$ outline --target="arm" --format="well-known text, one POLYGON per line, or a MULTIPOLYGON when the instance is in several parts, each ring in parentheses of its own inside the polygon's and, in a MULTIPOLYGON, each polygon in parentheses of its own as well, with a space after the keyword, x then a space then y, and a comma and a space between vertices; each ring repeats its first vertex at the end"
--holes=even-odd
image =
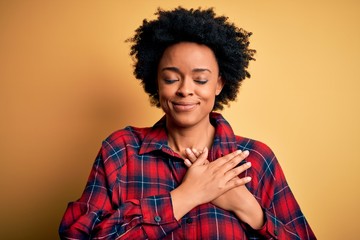
MULTIPOLYGON (((280 239, 316 239, 301 210, 287 184, 283 173, 275 157, 270 149, 265 146, 261 146, 269 153, 270 159, 253 160, 255 167, 253 181, 248 184, 251 186, 259 186, 257 190, 257 194, 253 195, 245 186, 234 188, 228 191, 216 199, 212 201, 213 204, 226 210, 233 211, 239 219, 244 223, 243 225, 249 232, 255 236, 259 236, 267 238, 280 239), (262 166, 262 170, 259 171, 259 162, 265 162, 262 166)), ((205 156, 194 149, 187 151, 188 159, 185 160, 185 164, 189 167, 198 159, 205 156)), ((255 150, 254 154, 249 158, 251 162, 252 157, 264 157, 255 150)), ((250 169, 249 174, 253 171, 250 169)))
POLYGON ((264 226, 255 233, 269 238, 271 237, 277 239, 316 239, 316 238, 300 208, 287 182, 281 167, 271 149, 264 144, 260 143, 255 143, 256 149, 253 153, 253 160, 249 158, 249 161, 253 161, 256 165, 256 179, 254 176, 253 191, 254 195, 262 207, 265 214, 266 221, 264 226))
POLYGON ((96 160, 83 195, 78 201, 69 204, 60 226, 59 232, 62 239, 98 239, 102 238, 111 239, 160 239, 172 232, 180 226, 177 220, 197 205, 210 201, 232 188, 242 185, 248 180, 236 178, 246 167, 233 168, 241 161, 237 153, 221 159, 215 163, 204 165, 199 162, 190 168, 180 186, 169 193, 161 195, 147 197, 140 199, 128 199, 122 203, 120 198, 121 192, 132 191, 137 189, 120 189, 117 173, 126 165, 124 158, 119 151, 106 151, 103 146, 96 160))
MULTIPOLYGON (((213 204, 223 209, 234 212, 238 219, 252 227, 254 229, 260 229, 264 224, 264 214, 259 204, 254 197, 244 185, 238 187, 231 189, 212 201, 213 204)), ((207 151, 202 151, 201 153, 195 149, 187 149, 186 152, 188 159, 185 159, 185 164, 189 167, 194 163, 198 161, 205 161, 202 159, 207 159, 207 151)), ((241 160, 245 159, 249 154, 248 150, 240 153, 241 160)), ((251 162, 248 162, 243 165, 247 169, 251 167, 251 162)))
MULTIPOLYGON (((237 176, 251 166, 245 165, 236 167, 239 162, 244 159, 240 151, 236 151, 213 162, 209 163, 206 158, 201 158, 189 167, 189 169, 183 180, 182 184, 177 188, 171 192, 174 209, 175 218, 179 220, 183 216, 193 208, 199 205, 210 202, 217 198, 229 190, 243 185, 249 182, 252 178, 247 177, 239 179, 237 176)), ((207 157, 207 149, 205 148, 204 153, 207 157)))
POLYGON ((158 239, 178 228, 179 224, 176 220, 173 215, 171 199, 169 194, 148 197, 141 199, 130 199, 121 203, 114 191, 126 190, 120 188, 116 181, 116 175, 109 174, 119 166, 111 166, 110 161, 112 160, 107 157, 106 151, 102 148, 94 164, 85 189, 81 197, 78 201, 69 204, 60 225, 59 232, 61 239, 154 239, 158 239))

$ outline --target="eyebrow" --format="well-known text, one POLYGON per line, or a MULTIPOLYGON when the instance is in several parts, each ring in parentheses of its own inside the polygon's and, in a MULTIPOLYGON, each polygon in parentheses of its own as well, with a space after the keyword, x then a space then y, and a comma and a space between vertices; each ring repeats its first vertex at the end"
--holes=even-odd
MULTIPOLYGON (((172 71, 173 71, 177 73, 181 73, 179 68, 175 67, 165 67, 160 70, 162 71, 167 71, 165 70, 172 71)), ((206 68, 196 68, 192 69, 192 72, 203 72, 207 71, 211 73, 212 73, 211 70, 210 70, 206 68)))

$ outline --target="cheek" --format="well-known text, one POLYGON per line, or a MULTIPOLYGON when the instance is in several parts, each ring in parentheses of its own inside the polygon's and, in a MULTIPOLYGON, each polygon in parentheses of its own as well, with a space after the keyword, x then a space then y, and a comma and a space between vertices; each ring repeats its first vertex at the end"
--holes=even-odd
POLYGON ((168 105, 169 100, 170 100, 172 95, 168 90, 168 89, 160 87, 159 90, 159 94, 158 92, 159 98, 160 107, 165 111, 169 108, 168 105))
POLYGON ((176 96, 177 88, 178 87, 174 84, 159 84, 158 89, 159 98, 160 97, 166 99, 170 99, 176 96))
POLYGON ((164 87, 160 87, 158 92, 160 101, 163 101, 169 99, 172 95, 171 90, 165 87, 164 89, 164 87))
POLYGON ((202 97, 204 100, 211 101, 215 100, 216 94, 216 89, 212 87, 213 88, 210 88, 202 89, 198 91, 198 95, 202 97))

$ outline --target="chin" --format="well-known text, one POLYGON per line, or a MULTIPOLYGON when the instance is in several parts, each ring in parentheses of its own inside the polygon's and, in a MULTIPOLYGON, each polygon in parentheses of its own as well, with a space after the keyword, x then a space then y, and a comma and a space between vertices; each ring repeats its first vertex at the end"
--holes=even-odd
POLYGON ((178 127, 187 128, 195 126, 201 122, 204 118, 204 116, 200 117, 201 116, 195 116, 192 114, 167 114, 168 117, 171 122, 171 124, 178 127))

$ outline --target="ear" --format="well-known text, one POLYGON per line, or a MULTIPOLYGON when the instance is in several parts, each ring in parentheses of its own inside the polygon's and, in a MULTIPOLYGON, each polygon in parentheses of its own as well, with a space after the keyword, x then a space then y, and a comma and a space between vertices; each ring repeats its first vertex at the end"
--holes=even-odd
POLYGON ((225 82, 222 78, 223 77, 219 76, 217 82, 216 88, 216 92, 215 93, 217 97, 221 92, 224 86, 225 82))

